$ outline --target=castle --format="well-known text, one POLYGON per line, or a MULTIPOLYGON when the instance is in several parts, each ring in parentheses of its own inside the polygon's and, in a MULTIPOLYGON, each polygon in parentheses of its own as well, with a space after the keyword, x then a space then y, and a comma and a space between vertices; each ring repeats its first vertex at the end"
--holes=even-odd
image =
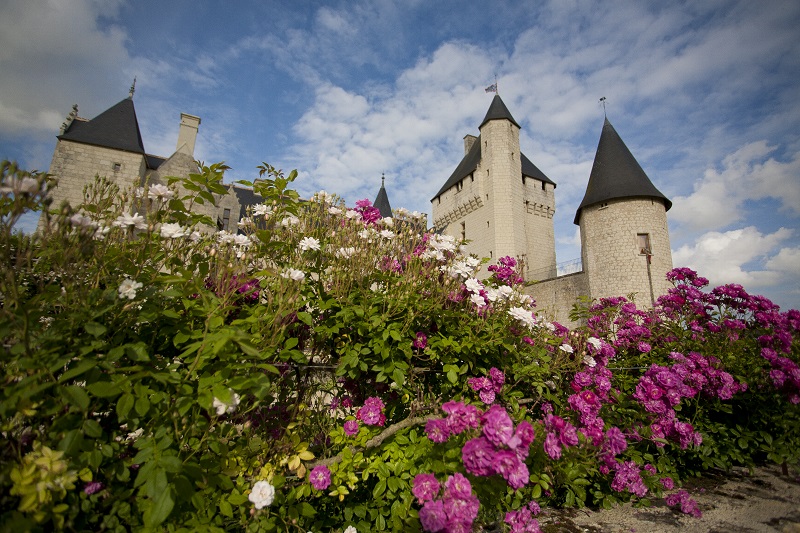
POLYGON ((580 227, 582 272, 557 276, 553 219, 555 211, 555 184, 520 151, 520 128, 499 95, 495 96, 479 128, 480 136, 464 136, 464 157, 432 200, 434 230, 467 241, 466 250, 493 262, 507 255, 523 261, 525 281, 535 282, 525 290, 536 300, 538 309, 554 320, 569 324, 568 313, 578 297, 596 298, 633 295, 637 304, 646 308, 670 288, 664 274, 673 268, 666 214, 672 204, 652 183, 608 120, 604 124, 585 195, 576 212, 574 223, 580 227))
MULTIPOLYGON (((466 242, 466 251, 494 262, 507 255, 523 261, 525 281, 536 282, 525 289, 536 301, 539 309, 552 319, 569 325, 568 313, 578 297, 597 298, 633 294, 639 306, 649 306, 670 287, 664 276, 672 267, 666 212, 672 204, 652 183, 608 120, 605 120, 586 192, 573 221, 581 229, 582 271, 559 277, 556 262, 554 224, 556 184, 520 152, 520 128, 499 95, 495 96, 479 128, 479 136, 464 136, 464 158, 432 199, 433 229, 466 242)), ((137 183, 163 183, 168 176, 184 177, 200 171, 193 154, 201 118, 182 112, 175 152, 166 158, 146 153, 133 104, 133 87, 129 96, 91 120, 78 118, 76 105, 61 128, 49 172, 58 178, 58 185, 50 192, 54 207, 65 201, 76 207, 83 201, 83 189, 96 175, 104 176, 124 188, 137 183)), ((246 216, 247 207, 262 200, 251 189, 228 184, 230 194, 217 198, 217 205, 195 205, 197 211, 216 221, 217 228, 235 232, 240 219, 246 216)), ((391 216, 391 208, 383 180, 374 204, 384 216, 391 216)))
MULTIPOLYGON (((200 170, 194 158, 194 150, 201 118, 181 112, 176 150, 168 158, 149 154, 145 151, 134 106, 132 88, 129 96, 90 120, 78 117, 78 106, 74 105, 72 111, 61 127, 50 167, 49 173, 58 178, 58 183, 49 193, 55 208, 65 202, 77 207, 83 200, 83 188, 92 182, 95 176, 105 177, 124 189, 133 185, 165 183, 168 176, 185 177, 200 170)), ((251 189, 229 185, 231 194, 217 197, 217 205, 197 204, 192 208, 198 213, 206 215, 216 222, 218 228, 234 231, 240 218, 244 216, 247 206, 258 202, 251 189)), ((38 224, 41 229, 43 222, 43 216, 38 224)))

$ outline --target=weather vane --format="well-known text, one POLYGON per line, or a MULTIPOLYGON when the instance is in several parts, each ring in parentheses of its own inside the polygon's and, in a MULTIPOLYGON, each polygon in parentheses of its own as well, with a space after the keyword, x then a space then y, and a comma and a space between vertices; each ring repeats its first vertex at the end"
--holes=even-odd
POLYGON ((604 117, 607 118, 606 111, 606 102, 607 98, 604 96, 600 98, 599 101, 602 105, 604 110, 604 117))
POLYGON ((132 99, 135 91, 136 77, 134 77, 134 79, 129 91, 129 98, 132 99))

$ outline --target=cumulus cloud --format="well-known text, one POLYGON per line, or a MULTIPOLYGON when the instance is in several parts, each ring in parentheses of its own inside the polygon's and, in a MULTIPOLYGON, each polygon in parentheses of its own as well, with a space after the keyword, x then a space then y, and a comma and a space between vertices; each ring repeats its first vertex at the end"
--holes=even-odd
POLYGON ((129 62, 129 56, 125 46, 126 31, 113 22, 121 2, 99 2, 88 0, 31 0, 23 2, 3 2, 0 6, 0 69, 4 73, 0 79, 0 135, 18 135, 34 132, 51 134, 57 130, 73 103, 99 100, 107 102, 125 86, 119 67, 129 62), (98 22, 101 18, 105 23, 101 26, 98 22))
POLYGON ((769 156, 777 149, 763 140, 747 144, 723 159, 720 169, 707 169, 702 179, 695 183, 692 195, 674 197, 674 205, 670 214, 673 219, 694 229, 708 229, 721 228, 742 220, 748 215, 743 205, 748 201, 774 198, 780 202, 782 209, 794 215, 800 214, 800 182, 797 177, 800 173, 800 152, 795 153, 790 160, 783 162, 769 156))
MULTIPOLYGON (((694 244, 682 246, 673 252, 673 263, 677 266, 688 266, 709 279, 712 285, 731 283, 738 283, 749 289, 756 289, 775 286, 790 281, 786 274, 797 274, 797 266, 791 267, 791 260, 796 258, 800 253, 797 248, 781 248, 781 244, 791 237, 795 231, 783 227, 772 233, 763 234, 755 227, 749 226, 744 228, 723 232, 708 232, 699 237, 694 244)), ((796 287, 797 279, 796 275, 792 280, 796 287)))

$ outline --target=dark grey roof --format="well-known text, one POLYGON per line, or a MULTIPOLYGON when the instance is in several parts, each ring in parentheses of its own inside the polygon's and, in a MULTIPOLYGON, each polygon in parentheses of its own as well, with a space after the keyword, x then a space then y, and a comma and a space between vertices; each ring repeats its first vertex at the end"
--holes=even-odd
POLYGON ((133 102, 131 98, 126 98, 94 118, 88 121, 74 121, 63 135, 58 136, 59 139, 66 140, 143 154, 145 153, 133 102))
POLYGON ((497 93, 494 97, 487 113, 480 125, 478 129, 491 120, 502 119, 508 120, 518 127, 520 127, 518 123, 514 119, 510 112, 498 94, 497 93))
POLYGON ((521 170, 522 176, 534 178, 544 182, 552 184, 555 189, 556 184, 551 180, 523 154, 521 154, 521 170))
MULTIPOLYGON (((431 200, 435 199, 457 183, 468 176, 476 170, 477 166, 481 159, 481 144, 479 136, 457 167, 439 191, 431 200)), ((523 154, 521 154, 521 170, 522 176, 533 178, 552 184, 555 188, 556 184, 551 180, 523 154)))
POLYGON ((167 159, 162 157, 149 154, 145 154, 147 168, 151 170, 155 170, 159 168, 159 166, 167 159))
POLYGON ((481 141, 480 136, 474 142, 468 153, 464 157, 449 178, 432 199, 431 201, 438 197, 460 181, 475 171, 481 158, 481 141))
POLYGON ((639 197, 654 198, 658 199, 664 203, 666 210, 670 210, 672 203, 652 183, 611 124, 606 117, 604 124, 585 195, 576 212, 574 223, 579 225, 580 210, 586 207, 613 199, 639 197))
POLYGON ((237 197, 237 199, 240 205, 240 219, 247 216, 247 209, 249 206, 253 206, 262 202, 264 198, 254 192, 253 189, 249 188, 234 186, 233 189, 237 197))
POLYGON ((377 208, 383 218, 392 217, 392 210, 384 184, 382 179, 382 184, 378 194, 373 204, 375 208, 377 208))

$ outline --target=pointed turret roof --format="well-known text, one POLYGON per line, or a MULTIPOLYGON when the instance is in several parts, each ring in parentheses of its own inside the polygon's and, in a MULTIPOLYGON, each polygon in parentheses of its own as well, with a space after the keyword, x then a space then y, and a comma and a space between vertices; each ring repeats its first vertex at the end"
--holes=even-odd
POLYGON ((385 178, 386 177, 382 176, 382 184, 378 194, 373 204, 375 208, 377 208, 383 218, 392 217, 392 210, 385 187, 385 178))
POLYGON ((143 154, 145 153, 134 106, 132 98, 128 97, 89 121, 73 121, 65 133, 57 137, 60 139, 143 154))
POLYGON ((479 130, 485 124, 491 120, 504 119, 508 120, 519 128, 519 124, 514 119, 510 112, 499 95, 496 94, 488 110, 486 115, 480 125, 479 130))
POLYGON ((671 208, 672 203, 655 187, 606 117, 596 153, 585 195, 575 215, 574 222, 578 226, 581 209, 599 203, 613 199, 641 197, 657 199, 664 203, 666 210, 671 208))

